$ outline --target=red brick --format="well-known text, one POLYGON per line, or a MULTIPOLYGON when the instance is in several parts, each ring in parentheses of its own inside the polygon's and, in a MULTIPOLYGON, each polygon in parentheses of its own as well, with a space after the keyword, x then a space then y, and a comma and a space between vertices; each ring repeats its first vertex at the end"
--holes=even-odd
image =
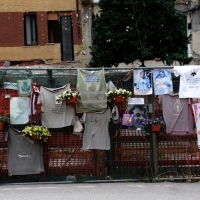
POLYGON ((0 22, 1 26, 0 37, 0 46, 3 47, 11 47, 15 46, 15 47, 24 45, 24 27, 22 13, 16 12, 10 12, 8 13, 4 12, 6 13, 1 13, 0 22))

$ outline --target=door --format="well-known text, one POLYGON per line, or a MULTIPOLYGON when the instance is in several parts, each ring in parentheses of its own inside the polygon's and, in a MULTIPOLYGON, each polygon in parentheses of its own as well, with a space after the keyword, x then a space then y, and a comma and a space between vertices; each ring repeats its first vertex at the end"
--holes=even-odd
POLYGON ((49 43, 60 43, 61 45, 61 57, 62 61, 73 61, 74 59, 73 39, 73 31, 71 21, 71 17, 69 16, 60 16, 60 22, 57 15, 50 13, 52 15, 48 15, 48 37, 49 43))

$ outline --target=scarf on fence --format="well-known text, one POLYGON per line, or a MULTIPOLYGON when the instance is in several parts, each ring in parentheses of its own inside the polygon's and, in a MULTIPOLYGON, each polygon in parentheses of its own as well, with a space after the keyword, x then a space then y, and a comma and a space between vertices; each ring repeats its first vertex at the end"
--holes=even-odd
POLYGON ((39 94, 40 92, 37 86, 36 87, 36 83, 32 83, 31 92, 29 106, 29 122, 31 123, 35 123, 36 121, 36 115, 35 102, 36 98, 39 94))

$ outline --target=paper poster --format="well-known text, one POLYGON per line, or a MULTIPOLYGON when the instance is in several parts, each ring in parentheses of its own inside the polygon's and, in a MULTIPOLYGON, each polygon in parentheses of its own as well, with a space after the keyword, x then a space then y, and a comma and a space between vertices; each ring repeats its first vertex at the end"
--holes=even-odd
POLYGON ((128 98, 128 103, 129 105, 138 104, 144 104, 144 98, 128 98))
POLYGON ((155 95, 159 95, 168 94, 173 92, 173 86, 172 81, 171 70, 169 69, 160 69, 156 70, 153 70, 153 75, 154 91, 155 95))
POLYGON ((151 70, 134 70, 134 77, 133 81, 134 87, 134 94, 137 95, 148 95, 152 94, 152 75, 151 70))
POLYGON ((4 89, 9 89, 18 90, 17 85, 17 83, 8 82, 4 82, 4 89))
POLYGON ((199 150, 200 148, 200 103, 195 103, 197 104, 192 104, 192 105, 194 116, 195 121, 196 125, 197 139, 197 143, 199 150))
POLYGON ((29 98, 27 97, 12 97, 10 100, 10 123, 13 124, 27 124, 29 121, 29 98))

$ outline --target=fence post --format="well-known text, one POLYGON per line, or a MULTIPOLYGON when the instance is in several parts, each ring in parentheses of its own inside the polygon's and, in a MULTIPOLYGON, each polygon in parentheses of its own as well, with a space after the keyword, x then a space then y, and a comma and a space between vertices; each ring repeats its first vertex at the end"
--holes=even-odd
POLYGON ((53 70, 49 69, 46 71, 48 72, 49 80, 49 87, 53 88, 54 84, 53 83, 53 76, 52 71, 53 70))
POLYGON ((153 171, 154 177, 158 172, 158 150, 157 145, 158 147, 157 142, 157 133, 153 132, 152 131, 150 135, 151 137, 151 153, 152 159, 153 171))

